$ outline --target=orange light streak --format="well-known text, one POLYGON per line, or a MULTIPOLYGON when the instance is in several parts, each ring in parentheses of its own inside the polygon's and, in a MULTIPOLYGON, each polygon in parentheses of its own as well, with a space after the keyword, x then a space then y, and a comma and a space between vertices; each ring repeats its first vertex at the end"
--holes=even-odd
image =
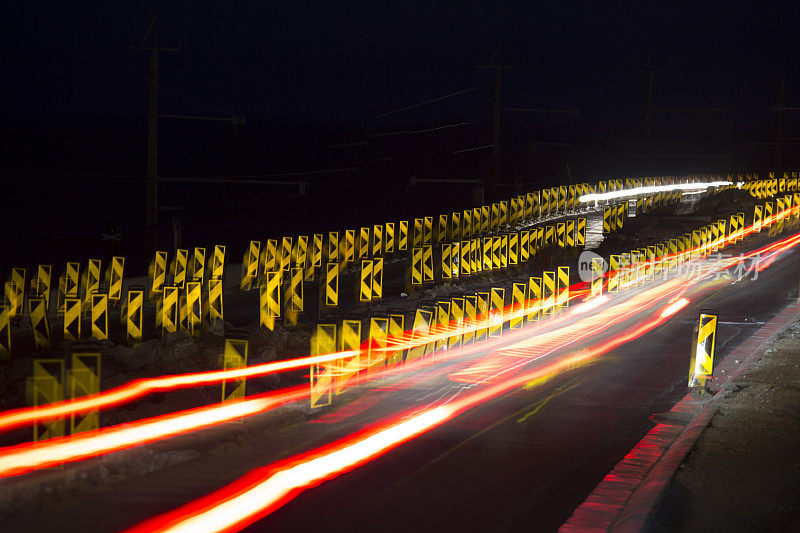
POLYGON ((608 351, 645 333, 664 323, 668 318, 688 304, 688 300, 684 298, 669 305, 655 318, 635 329, 606 342, 591 350, 555 361, 541 368, 512 378, 447 403, 432 406, 416 414, 393 418, 375 427, 281 462, 254 470, 239 480, 202 498, 164 514, 152 518, 130 529, 129 533, 160 531, 175 533, 207 533, 239 530, 273 512, 305 490, 350 471, 439 426, 474 407, 501 395, 525 383, 555 374, 608 351))
MULTIPOLYGON (((310 392, 305 385, 247 398, 261 403, 246 404, 253 410, 245 415, 230 413, 229 403, 219 404, 180 411, 171 414, 106 428, 97 431, 32 443, 27 443, 0 449, 0 477, 14 476, 56 464, 72 462, 133 447, 141 444, 175 436, 225 422, 237 418, 267 411, 284 402, 306 399, 310 392)), ((614 306, 600 316, 588 316, 573 324, 543 334, 552 340, 553 351, 590 334, 595 331, 588 328, 592 325, 616 323, 637 312, 682 289, 686 281, 670 280, 628 300, 614 306), (561 339, 560 346, 555 343, 561 339)), ((403 371, 403 367, 396 367, 373 373, 372 378, 388 376, 403 371)), ((482 343, 469 346, 469 351, 479 351, 491 349, 491 344, 482 343)), ((530 334, 526 343, 513 345, 505 351, 518 350, 523 346, 531 346, 530 334)), ((447 358, 463 357, 465 351, 453 350, 447 358)), ((437 357, 437 362, 445 361, 446 357, 437 357)), ((423 358, 414 363, 425 363, 423 358)), ((407 365, 404 370, 415 367, 407 365)))
POLYGON ((99 455, 127 449, 158 440, 183 434, 267 411, 287 402, 307 396, 307 387, 301 386, 281 391, 251 396, 245 399, 200 407, 105 428, 95 431, 33 443, 26 443, 0 449, 0 477, 16 476, 37 469, 64 463, 74 462, 99 455))
MULTIPOLYGON (((5 467, 0 469, 0 476, 13 475, 54 464, 75 461, 103 453, 107 453, 206 427, 229 420, 224 413, 223 404, 182 411, 161 417, 146 419, 130 424, 105 428, 97 432, 49 440, 34 444, 28 443, 0 450, 1 455, 29 453, 31 455, 11 455, 12 458, 27 457, 27 461, 22 461, 18 464, 5 463, 5 467), (72 442, 89 443, 95 438, 102 439, 80 450, 80 446, 72 447, 72 442), (122 428, 145 428, 140 435, 134 431, 122 432, 122 428), (184 423, 188 424, 189 429, 174 431, 184 423), (204 417, 194 416, 199 409, 205 412, 204 417), (170 420, 173 424, 158 425, 158 423, 170 420), (158 428, 159 433, 151 428, 158 428)), ((640 310, 645 309, 657 301, 656 295, 665 295, 673 282, 677 286, 678 282, 674 280, 654 287, 628 300, 632 305, 641 302, 640 310)), ((169 376, 153 380, 179 379, 181 384, 193 379, 201 379, 203 384, 214 383, 221 374, 224 379, 232 379, 230 371, 215 371, 181 376, 169 376)), ((777 253, 786 250, 800 242, 800 233, 748 253, 747 258, 767 250, 777 253)), ((277 397, 281 394, 291 394, 291 400, 287 397, 275 403, 263 406, 255 412, 262 412, 276 406, 279 402, 303 399, 308 396, 307 388, 301 385, 296 391, 289 389, 272 393, 277 397)), ((437 355, 436 363, 470 352, 491 348, 491 343, 471 344, 467 349, 461 348, 449 354, 437 355)), ((297 368, 307 366, 310 357, 271 363, 286 368, 297 368)), ((256 375, 264 370, 264 364, 235 370, 237 376, 256 375)), ((61 411, 58 416, 87 409, 80 401, 66 404, 73 408, 65 412, 61 411)), ((398 366, 374 374, 369 378, 390 375, 403 371, 403 367, 398 366)), ((563 313, 553 320, 543 323, 546 328, 569 318, 569 313, 563 313)), ((44 418, 41 410, 27 410, 33 420, 44 418)), ((431 363, 423 358, 410 365, 406 365, 405 370, 418 366, 431 363)), ((315 356, 327 360, 341 358, 343 353, 315 356)), ((432 341, 428 338, 418 341, 420 346, 432 341)), ((344 356, 351 356, 360 352, 344 352, 344 356)), ((679 285, 686 286, 691 282, 685 281, 679 285)), ((478 328, 482 323, 470 327, 478 328)), ((238 418, 244 415, 236 415, 232 418, 238 418)), ((529 336, 531 329, 525 331, 529 336)), ((132 382, 130 386, 140 382, 132 382)))
MULTIPOLYGON (((668 297, 674 297, 685 289, 689 282, 682 282, 673 279, 646 292, 604 310, 600 313, 554 331, 542 333, 534 336, 530 336, 514 344, 497 350, 476 364, 448 375, 452 381, 468 383, 483 383, 496 380, 499 376, 522 367, 534 360, 545 357, 555 352, 623 321, 638 312, 668 297)), ((670 305, 679 304, 680 300, 670 305)))
MULTIPOLYGON (((43 406, 17 409, 0 414, 0 432, 31 423, 37 420, 60 417, 79 412, 95 409, 103 409, 121 405, 151 393, 218 383, 222 381, 253 377, 302 368, 310 365, 334 362, 340 359, 360 355, 360 351, 351 351, 304 357, 221 371, 211 371, 138 380, 98 394, 43 406)), ((411 330, 395 338, 390 338, 386 348, 380 348, 376 351, 389 351, 416 347, 460 334, 484 328, 488 325, 484 319, 473 323, 465 320, 461 326, 439 326, 433 333, 423 337, 417 336, 411 341, 411 330)), ((785 249, 795 245, 800 239, 800 233, 743 255, 746 259, 777 248, 785 249)), ((510 305, 504 311, 504 320, 524 316, 533 311, 542 311, 542 302, 528 301, 523 309, 512 310, 510 305)), ((578 298, 571 289, 570 300, 578 298)), ((561 320, 567 319, 565 315, 558 315, 561 320)), ((752 225, 745 229, 751 230, 752 225)), ((733 262, 736 258, 727 260, 733 262)), ((554 325, 552 320, 548 325, 554 325)))
POLYGON ((232 369, 165 376, 154 378, 136 380, 113 389, 97 394, 42 406, 10 410, 0 414, 0 432, 33 423, 38 420, 63 417, 72 414, 97 409, 105 409, 125 404, 151 393, 169 391, 198 386, 220 383, 224 380, 232 380, 262 376, 275 373, 304 368, 310 365, 328 363, 341 358, 359 355, 359 351, 352 350, 337 353, 297 358, 232 369))

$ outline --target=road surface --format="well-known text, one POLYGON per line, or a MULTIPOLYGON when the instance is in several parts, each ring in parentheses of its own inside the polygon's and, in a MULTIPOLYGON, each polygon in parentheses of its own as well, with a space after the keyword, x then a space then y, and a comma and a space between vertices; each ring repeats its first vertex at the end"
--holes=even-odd
MULTIPOLYGON (((748 278, 734 284, 709 281, 687 294, 690 304, 651 331, 578 366, 489 400, 358 468, 305 491, 247 529, 254 531, 353 531, 556 530, 610 470, 652 426, 649 416, 667 410, 685 394, 691 333, 699 310, 707 307, 720 313, 716 352, 720 358, 797 297, 800 262, 792 250, 753 280, 748 278)), ((187 462, 114 484, 111 490, 80 497, 69 507, 51 513, 19 513, 4 522, 4 531, 28 531, 57 525, 60 531, 117 531, 201 497, 241 477, 249 471, 326 444, 364 428, 430 404, 464 396, 495 381, 494 372, 507 377, 596 348, 654 317, 666 304, 666 300, 651 308, 641 305, 620 322, 592 330, 581 328, 582 314, 565 321, 580 338, 545 355, 532 358, 522 367, 509 363, 511 346, 529 345, 556 329, 546 323, 504 336, 486 346, 464 347, 464 356, 432 363, 417 371, 365 384, 346 393, 335 408, 271 431, 275 413, 157 444, 160 449, 185 448, 232 434, 247 434, 246 444, 232 453, 206 454, 187 462)), ((764 234, 725 251, 732 254, 768 241, 764 234)), ((607 302, 599 311, 634 298, 642 289, 607 302)), ((30 479, 3 482, 32 483, 30 479)))

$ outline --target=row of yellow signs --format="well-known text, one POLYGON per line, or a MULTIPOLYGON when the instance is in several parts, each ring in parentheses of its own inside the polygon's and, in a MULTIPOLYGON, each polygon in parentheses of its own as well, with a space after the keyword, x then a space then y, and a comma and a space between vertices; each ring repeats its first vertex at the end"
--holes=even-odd
MULTIPOLYGON (((68 262, 64 272, 60 278, 57 292, 59 313, 63 313, 63 303, 65 298, 81 298, 88 308, 90 296, 100 292, 102 279, 102 261, 91 259, 82 273, 78 263, 68 262)), ((4 302, 8 309, 9 317, 14 318, 22 315, 25 295, 26 279, 26 268, 14 267, 4 285, 4 302)), ((28 297, 34 299, 43 299, 46 310, 50 311, 52 265, 38 265, 35 275, 31 277, 28 297)), ((105 274, 105 280, 107 288, 106 294, 109 300, 119 301, 121 297, 124 266, 125 259, 121 257, 114 257, 105 274)))
MULTIPOLYGON (((555 245, 565 247, 582 244, 585 237, 585 218, 514 233, 484 238, 481 247, 478 238, 463 243, 442 245, 441 266, 442 280, 483 271, 502 268, 526 261, 542 246, 555 245)), ((738 235, 744 226, 744 213, 731 216, 729 221, 722 220, 675 239, 626 254, 610 256, 611 270, 617 270, 617 266, 641 262, 646 279, 659 274, 666 268, 661 259, 669 257, 668 264, 673 266, 687 250, 696 249, 691 254, 705 253, 707 247, 716 252, 728 236, 734 241, 742 237, 738 235)), ((282 271, 267 272, 267 281, 260 289, 261 324, 271 328, 275 319, 281 317, 281 297, 282 271)), ((383 276, 383 258, 363 260, 359 278, 359 301, 364 302, 382 298, 383 276)), ((427 281, 434 281, 433 254, 432 246, 413 250, 412 259, 412 285, 420 285, 427 281)), ((287 311, 303 312, 303 269, 292 267, 284 297, 287 311)), ((339 263, 327 263, 326 267, 325 306, 338 307, 339 263)), ((212 299, 211 312, 215 318, 222 318, 221 291, 217 290, 218 297, 212 299)), ((790 199, 780 198, 778 207, 780 212, 791 206, 790 199)), ((609 281, 609 290, 614 291, 618 286, 613 276, 609 281)), ((771 202, 765 208, 768 218, 772 212, 771 202)), ((189 322, 201 320, 195 314, 189 322)), ((182 316, 192 315, 188 312, 183 312, 182 316)), ((174 331, 174 320, 170 324, 174 331)))
MULTIPOLYGON (((70 358, 34 358, 33 363, 33 372, 26 385, 33 406, 37 407, 100 393, 101 353, 76 351, 72 353, 70 358), (65 364, 70 362, 69 369, 65 364)), ((223 354, 223 370, 247 366, 248 341, 243 339, 225 339, 223 354)), ((66 434, 67 426, 64 418, 51 418, 38 421, 33 425, 33 442, 37 441, 61 437, 66 434)), ((100 415, 98 408, 79 412, 69 416, 69 434, 73 435, 84 432, 98 430, 100 415)), ((245 378, 222 381, 222 402, 240 399, 245 396, 245 378)))
POLYGON ((410 280, 412 287, 435 281, 435 270, 439 271, 441 280, 450 280, 483 272, 503 269, 528 262, 538 251, 547 246, 556 246, 562 248, 584 247, 586 235, 586 218, 582 217, 558 223, 490 237, 479 238, 441 245, 440 268, 436 269, 434 265, 434 255, 432 246, 415 247, 412 251, 410 274, 410 280))
MULTIPOLYGON (((607 283, 608 290, 613 292, 623 287, 649 280, 666 272, 683 262, 717 252, 730 244, 738 242, 744 238, 745 220, 745 213, 730 214, 729 219, 722 219, 661 243, 634 250, 629 253, 610 255, 607 283)), ((793 193, 754 207, 753 230, 758 232, 766 228, 780 231, 785 220, 789 218, 800 220, 800 193, 793 193)))
MULTIPOLYGON (((586 183, 548 188, 517 196, 509 200, 433 217, 420 217, 409 221, 389 222, 342 232, 332 231, 327 234, 327 247, 323 234, 314 234, 310 240, 308 236, 288 237, 263 241, 251 241, 242 263, 242 288, 258 287, 262 273, 278 270, 287 271, 291 268, 304 268, 306 281, 314 280, 314 269, 320 267, 324 250, 328 262, 339 263, 341 271, 354 262, 434 244, 457 243, 483 235, 501 232, 504 228, 548 216, 572 211, 580 205, 579 196, 593 192, 608 192, 646 185, 659 185, 700 181, 696 178, 647 178, 636 180, 630 179, 601 181, 593 188, 586 183)), ((641 205, 660 205, 676 193, 660 193, 641 205)))
POLYGON ((792 193, 778 197, 773 201, 766 201, 763 206, 759 205, 754 206, 754 220, 753 225, 755 231, 760 232, 762 228, 769 228, 773 227, 780 228, 784 220, 790 217, 795 218, 800 217, 800 193, 792 193), (777 222, 777 226, 772 226, 777 222))
POLYGON ((636 199, 636 207, 635 211, 636 215, 641 215, 652 211, 654 208, 667 206, 675 204, 679 202, 682 194, 681 190, 675 190, 671 191, 662 191, 651 195, 641 196, 636 199))
MULTIPOLYGON (((159 251, 151 266, 150 294, 156 301, 156 325, 165 334, 181 329, 191 334, 199 334, 203 315, 211 319, 224 318, 221 275, 224 264, 224 247, 218 245, 208 266, 211 278, 208 282, 206 306, 202 305, 201 283, 205 272, 205 250, 196 247, 190 263, 188 250, 179 250, 169 269, 172 273, 172 284, 166 285, 167 254, 159 251)), ((580 218, 529 230, 491 237, 477 239, 442 245, 441 279, 449 279, 526 262, 542 246, 555 245, 565 248, 584 245, 586 218, 580 218)), ((101 339, 108 338, 108 296, 95 292, 99 286, 100 262, 92 260, 85 278, 83 293, 90 295, 86 301, 71 296, 78 294, 78 283, 68 283, 70 297, 60 290, 60 309, 64 317, 64 336, 68 339, 81 339, 81 317, 88 304, 91 318, 91 336, 101 339)), ((303 281, 309 279, 308 270, 297 267, 297 261, 282 263, 274 254, 268 264, 282 269, 260 276, 255 272, 249 276, 260 280, 260 323, 272 329, 275 318, 281 317, 280 292, 284 276, 283 267, 286 263, 290 271, 289 282, 285 287, 286 317, 292 324, 303 309, 303 281)), ((383 259, 377 258, 373 260, 362 260, 359 300, 364 302, 382 298, 383 259)), ((142 339, 142 293, 130 290, 121 314, 128 341, 135 344, 142 339)), ((414 249, 412 255, 411 284, 416 285, 434 281, 433 252, 430 246, 414 249)), ((33 298, 31 312, 35 342, 38 347, 50 347, 46 300, 33 298)), ((325 303, 331 307, 338 306, 338 278, 340 267, 338 263, 328 263, 326 270, 325 303)), ((614 212, 612 230, 621 227, 626 203, 605 208, 604 229, 609 225, 607 213, 614 212)), ((115 258, 107 276, 120 286, 125 258, 115 258)), ((43 266, 33 286, 49 296, 49 269, 43 266)), ((321 239, 316 236, 310 266, 321 263, 321 239)), ((77 280, 79 265, 69 264, 64 279, 77 280)), ((24 270, 15 269, 13 287, 24 286, 24 270)), ((259 243, 251 244, 249 254, 254 258, 260 256, 259 243)), ((301 252, 286 253, 285 257, 299 257, 304 265, 306 258, 301 245, 301 252)), ((291 239, 284 239, 282 250, 292 250, 291 239)), ((20 298, 14 293, 12 301, 20 298)), ((278 248, 268 245, 267 250, 278 248)))
MULTIPOLYGON (((157 252, 149 268, 146 296, 157 304, 156 324, 168 333, 183 324, 188 331, 203 308, 209 316, 222 318, 221 282, 225 263, 225 245, 215 245, 213 254, 206 258, 206 248, 178 249, 169 266, 167 252, 157 252), (207 288, 206 306, 200 306, 197 286, 207 288), (188 282, 193 282, 192 289, 186 290, 188 282)), ((647 178, 602 181, 595 188, 582 184, 543 189, 490 205, 440 216, 436 240, 440 243, 452 242, 451 250, 460 248, 467 239, 457 239, 500 230, 505 226, 575 209, 580 194, 612 191, 630 187, 692 181, 691 179, 647 178)), ((115 256, 106 271, 105 286, 101 290, 102 262, 93 258, 81 272, 80 263, 68 262, 59 280, 57 308, 59 316, 66 316, 65 333, 70 338, 79 338, 80 316, 91 317, 92 334, 107 338, 107 306, 120 304, 129 316, 123 317, 130 341, 141 337, 141 305, 135 292, 126 299, 121 298, 125 258, 115 256)), ((338 283, 338 273, 357 258, 362 260, 408 249, 409 239, 415 249, 433 243, 433 216, 413 220, 410 236, 408 221, 361 228, 357 240, 355 230, 347 230, 340 241, 338 232, 328 233, 327 260, 337 262, 336 273, 329 266, 325 281, 338 283)), ((262 244, 253 240, 242 259, 242 288, 254 288, 263 285, 268 272, 302 269, 302 281, 313 281, 315 270, 322 264, 323 234, 315 234, 311 237, 271 239, 262 244)), ((26 274, 24 268, 14 268, 4 286, 4 307, 0 309, 0 357, 7 356, 11 329, 1 327, 23 313, 26 274)), ((34 300, 32 309, 39 320, 35 335, 38 345, 47 345, 46 322, 50 306, 52 266, 40 264, 31 282, 29 298, 34 300), (44 308, 37 299, 44 299, 44 308)), ((565 227, 576 223, 570 221, 540 229, 561 246, 581 246, 581 238, 565 227)), ((298 286, 296 272, 289 276, 280 275, 281 286, 285 277, 290 278, 288 302, 296 303, 301 299, 302 285, 298 286)), ((518 261, 525 261, 524 233, 519 235, 520 249, 518 261)), ((511 240, 508 254, 500 254, 514 265, 514 244, 511 240)), ((470 272, 476 272, 489 262, 483 259, 470 272)), ((327 299, 328 305, 336 305, 339 296, 327 299)), ((470 239, 470 252, 480 239, 470 239)), ((464 274, 469 268, 462 266, 459 271, 464 274)))
MULTIPOLYGON (((33 372, 26 385, 32 399, 32 405, 36 407, 98 393, 100 389, 100 377, 101 357, 100 353, 92 353, 74 352, 69 360, 71 364, 69 369, 65 368, 66 359, 62 358, 37 358, 33 360, 33 372)), ((63 418, 36 421, 33 427, 33 440, 37 441, 65 436, 66 424, 63 418)), ((99 410, 94 409, 70 415, 69 421, 70 435, 88 431, 96 431, 99 427, 99 410)))
POLYGON ((796 173, 791 174, 795 177, 778 179, 774 178, 762 180, 756 180, 745 182, 741 188, 748 191, 755 198, 763 199, 790 192, 795 192, 800 190, 796 173))
POLYGON ((543 272, 541 277, 530 277, 528 283, 513 283, 509 306, 505 305, 505 289, 497 288, 452 298, 415 310, 412 328, 406 331, 404 314, 390 314, 386 317, 370 317, 366 342, 361 343, 362 324, 360 320, 342 320, 340 327, 333 323, 317 324, 311 340, 311 356, 341 352, 343 357, 329 363, 312 365, 310 369, 311 407, 329 405, 334 397, 357 383, 361 372, 370 373, 405 364, 410 364, 422 358, 432 358, 442 351, 500 335, 506 322, 510 329, 518 329, 528 322, 538 321, 542 314, 554 314, 570 305, 569 266, 543 272))
MULTIPOLYGON (((369 372, 412 362, 420 357, 431 356, 440 350, 452 348, 499 334, 507 321, 511 330, 538 319, 540 315, 554 312, 569 303, 569 267, 559 267, 557 271, 543 272, 541 277, 530 277, 528 283, 514 283, 511 292, 511 306, 504 306, 504 289, 500 288, 439 302, 416 311, 413 328, 404 332, 404 315, 390 315, 386 318, 371 318, 365 347, 360 344, 361 321, 343 321, 337 338, 337 324, 319 324, 312 340, 311 353, 316 355, 338 351, 354 352, 328 364, 313 365, 310 372, 311 406, 327 405, 350 384, 357 383, 361 371, 369 372)), ((744 238, 745 213, 737 213, 666 241, 634 250, 629 253, 610 255, 606 280, 608 292, 615 292, 636 286, 666 274, 687 261, 715 253, 744 238)), ((756 208, 755 217, 756 227, 772 227, 789 217, 800 218, 800 194, 780 198, 774 213, 771 201, 756 208)), ((602 261, 598 260, 591 265, 597 274, 590 284, 590 296, 601 294, 603 285, 602 261)), ((710 334, 703 329, 701 336, 706 345, 710 334)), ((698 364, 707 365, 710 357, 705 355, 698 364)))
POLYGON ((666 274, 684 262, 702 257, 712 252, 716 252, 728 245, 737 242, 744 237, 744 213, 732 214, 729 220, 723 219, 663 242, 632 250, 628 253, 610 255, 606 282, 608 291, 613 292, 655 279, 666 274))

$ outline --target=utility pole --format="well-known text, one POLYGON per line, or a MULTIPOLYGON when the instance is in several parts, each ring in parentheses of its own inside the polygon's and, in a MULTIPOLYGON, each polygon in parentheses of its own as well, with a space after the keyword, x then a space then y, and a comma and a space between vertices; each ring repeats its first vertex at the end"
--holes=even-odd
POLYGON ((652 64, 653 53, 651 52, 644 67, 638 71, 647 74, 646 100, 645 105, 645 140, 650 141, 652 137, 653 102, 654 74, 657 72, 661 73, 662 71, 655 71, 652 64))
POLYGON ((647 72, 648 76, 648 80, 646 96, 645 119, 645 136, 648 140, 652 138, 652 100, 653 92, 654 72, 652 66, 647 72))
POLYGON ((139 46, 134 46, 131 38, 129 48, 133 50, 146 50, 151 52, 151 58, 149 72, 148 101, 148 131, 146 181, 146 213, 145 258, 149 257, 155 250, 157 245, 158 225, 158 175, 157 154, 158 84, 159 52, 180 52, 180 40, 177 47, 159 47, 155 38, 151 45, 147 47, 146 42, 158 14, 155 13, 139 46))
POLYGON ((782 177, 782 157, 783 135, 783 115, 784 95, 785 77, 783 73, 783 69, 782 66, 777 78, 778 84, 778 105, 776 110, 777 114, 776 127, 776 150, 775 154, 776 158, 776 165, 775 169, 776 173, 776 177, 782 177))
POLYGON ((493 166, 491 180, 485 188, 489 198, 493 198, 495 186, 500 180, 500 112, 502 81, 501 75, 503 70, 512 70, 516 68, 516 65, 495 65, 495 61, 500 49, 500 45, 498 45, 492 58, 488 65, 480 65, 475 68, 487 70, 491 69, 495 70, 494 96, 493 99, 493 166))
POLYGON ((776 77, 770 78, 778 82, 778 103, 777 107, 772 108, 772 112, 777 113, 776 120, 776 133, 774 142, 752 142, 750 146, 775 146, 775 170, 777 178, 783 176, 783 163, 782 158, 784 146, 796 146, 800 145, 797 139, 785 139, 783 135, 783 125, 785 118, 785 113, 796 113, 800 112, 800 107, 784 105, 785 97, 785 82, 787 77, 784 71, 782 64, 776 77))
POLYGON ((653 106, 654 76, 655 73, 663 73, 666 71, 658 71, 653 68, 652 63, 652 53, 651 53, 643 69, 638 71, 647 74, 647 80, 645 110, 645 139, 648 141, 650 149, 652 149, 652 123, 654 113, 698 113, 708 115, 712 113, 729 113, 729 108, 657 108, 653 106))

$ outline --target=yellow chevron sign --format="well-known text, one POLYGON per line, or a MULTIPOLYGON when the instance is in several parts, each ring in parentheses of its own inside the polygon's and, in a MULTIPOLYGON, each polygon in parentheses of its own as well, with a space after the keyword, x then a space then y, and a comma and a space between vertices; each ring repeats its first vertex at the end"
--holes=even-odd
POLYGON ((372 299, 372 280, 373 264, 371 260, 362 260, 361 264, 359 288, 359 302, 370 302, 372 299))
POLYGON ((408 243, 408 221, 399 221, 398 248, 399 251, 406 251, 408 243))
POLYGON ((345 238, 343 246, 340 245, 343 263, 349 263, 354 260, 355 248, 355 230, 345 230, 345 238))
POLYGON ((388 318, 371 317, 369 325, 367 348, 367 365, 368 371, 373 371, 378 370, 385 365, 387 350, 386 352, 388 329, 389 325, 388 318))
POLYGON ((529 308, 529 312, 527 316, 527 321, 530 322, 539 320, 540 310, 542 303, 542 277, 529 277, 528 288, 529 308))
MULTIPOLYGON (((280 272, 268 272, 265 276, 265 283, 259 287, 259 313, 260 325, 272 330, 274 329, 275 319, 280 318, 281 308, 280 281, 280 272)), ((332 264, 336 265, 336 263, 328 263, 328 266, 332 264)))
POLYGON ((433 254, 432 245, 425 245, 422 249, 422 272, 423 282, 427 283, 434 281, 434 277, 433 254))
MULTIPOLYGON (((315 364, 310 366, 310 401, 311 407, 315 407, 329 405, 332 401, 334 371, 326 365, 315 364)), ((335 324, 317 324, 315 333, 311 338, 311 345, 310 349, 311 355, 321 355, 335 352, 336 348, 336 335, 337 329, 335 324)))
POLYGON ((9 306, 0 303, 0 360, 6 361, 10 360, 11 340, 9 313, 9 306))
POLYGON ((453 276, 453 265, 452 248, 452 244, 442 244, 441 266, 442 278, 444 280, 450 280, 453 276))
POLYGON ((505 289, 501 288, 492 288, 490 294, 489 307, 490 319, 490 323, 488 335, 491 337, 498 336, 502 333, 503 327, 504 303, 505 289))
POLYGON ((522 312, 524 308, 526 298, 527 288, 526 283, 514 283, 512 287, 512 316, 509 323, 509 329, 516 329, 522 327, 523 323, 523 317, 522 312))
MULTIPOLYGON (((350 357, 338 359, 337 364, 338 369, 335 381, 335 392, 337 395, 342 393, 345 387, 351 379, 357 380, 361 362, 360 353, 350 357)), ((341 351, 358 351, 361 344, 361 322, 358 320, 343 320, 339 333, 339 341, 341 351)))
POLYGON ((444 214, 440 214, 438 220, 437 239, 437 243, 441 244, 446 242, 448 238, 447 230, 448 226, 448 215, 444 214))
POLYGON ((558 291, 556 305, 561 308, 569 306, 569 281, 570 275, 568 266, 559 266, 557 269, 557 289, 558 291))
MULTIPOLYGON (((31 382, 32 403, 34 408, 64 400, 64 380, 65 366, 63 358, 55 359, 43 359, 35 358, 33 362, 33 376, 31 382)), ((65 423, 64 418, 38 420, 33 426, 33 442, 64 436, 65 430, 65 423)))
MULTIPOLYGON (((427 337, 430 332, 430 328, 433 321, 433 313, 425 309, 416 309, 411 334, 411 341, 427 337)), ((406 357, 406 364, 427 355, 427 345, 419 345, 408 349, 406 357)))
MULTIPOLYGON (((236 339, 226 338, 223 351, 223 370, 245 367, 247 366, 248 350, 248 341, 244 339, 236 339)), ((230 380, 222 380, 222 388, 221 401, 224 402, 244 398, 245 394, 246 378, 238 378, 230 380)))
MULTIPOLYGON (((142 320, 143 312, 142 308, 143 302, 143 291, 129 290, 127 297, 127 303, 125 315, 126 335, 128 343, 132 345, 142 341, 142 320)), ((79 337, 80 333, 78 328, 77 336, 79 337)), ((78 326, 81 323, 78 320, 78 326)))
POLYGON ((716 329, 718 321, 718 314, 706 311, 700 313, 698 326, 696 330, 696 337, 691 358, 689 382, 688 383, 690 387, 704 387, 707 381, 712 377, 713 371, 713 363, 715 347, 715 341, 716 329))
MULTIPOLYGON (((72 353, 71 368, 68 373, 68 384, 69 398, 74 400, 80 397, 100 393, 100 383, 101 353, 72 353)), ((88 431, 96 431, 99 427, 99 409, 72 414, 70 418, 71 434, 88 431)))
POLYGON ((423 251, 421 247, 414 247, 412 251, 411 272, 411 285, 417 286, 422 285, 422 265, 423 251))
POLYGON ((29 314, 34 337, 34 343, 37 348, 51 348, 51 339, 50 330, 47 319, 46 303, 44 298, 31 298, 28 300, 29 306, 29 314))
POLYGON ((325 299, 325 305, 328 307, 338 307, 338 291, 339 265, 335 262, 328 262, 326 265, 325 299))

